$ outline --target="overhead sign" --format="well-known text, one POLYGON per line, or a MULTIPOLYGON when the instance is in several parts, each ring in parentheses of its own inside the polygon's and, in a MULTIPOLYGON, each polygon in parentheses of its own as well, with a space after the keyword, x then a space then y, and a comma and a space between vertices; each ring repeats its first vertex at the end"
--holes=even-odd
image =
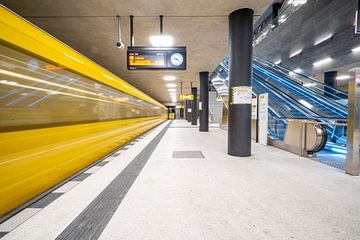
POLYGON ((129 70, 176 70, 186 70, 186 47, 168 47, 164 48, 144 47, 137 46, 135 47, 128 47, 127 54, 127 66, 129 70))
POLYGON ((180 99, 181 101, 186 100, 193 100, 194 98, 195 97, 191 94, 180 94, 180 99))

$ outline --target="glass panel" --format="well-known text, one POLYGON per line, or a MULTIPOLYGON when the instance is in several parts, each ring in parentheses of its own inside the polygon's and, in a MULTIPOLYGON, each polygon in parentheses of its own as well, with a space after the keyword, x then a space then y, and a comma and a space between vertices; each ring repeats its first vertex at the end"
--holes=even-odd
POLYGON ((162 114, 163 110, 156 106, 146 102, 106 85, 70 71, 63 66, 38 59, 4 45, 0 45, 0 131, 4 131, 26 129, 43 126, 54 126, 77 123, 115 120, 128 118, 156 116, 162 114))

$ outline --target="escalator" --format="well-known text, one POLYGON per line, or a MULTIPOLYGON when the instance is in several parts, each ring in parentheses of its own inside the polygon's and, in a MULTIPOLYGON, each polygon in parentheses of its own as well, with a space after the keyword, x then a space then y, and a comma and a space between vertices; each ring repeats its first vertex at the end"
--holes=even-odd
MULTIPOLYGON (((319 151, 323 148, 334 149, 341 151, 346 151, 346 129, 342 123, 347 123, 347 93, 324 84, 301 74, 295 73, 290 70, 258 58, 254 57, 252 66, 253 68, 253 95, 258 95, 264 93, 269 93, 269 121, 268 134, 271 139, 283 140, 288 124, 288 120, 301 120, 315 122, 320 124, 314 124, 316 133, 324 139, 315 141, 321 141, 323 146, 319 147, 319 143, 313 150, 313 152, 319 151)), ((226 57, 211 75, 212 81, 216 89, 220 89, 219 94, 226 98, 228 90, 228 60, 226 57)))

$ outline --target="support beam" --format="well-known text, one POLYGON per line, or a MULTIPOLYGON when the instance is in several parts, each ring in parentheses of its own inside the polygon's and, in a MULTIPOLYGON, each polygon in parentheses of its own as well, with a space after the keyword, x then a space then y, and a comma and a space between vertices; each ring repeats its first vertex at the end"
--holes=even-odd
POLYGON ((192 107, 191 120, 191 124, 193 125, 197 125, 198 112, 198 108, 197 104, 198 106, 197 95, 197 89, 196 87, 192 87, 191 90, 193 97, 192 104, 191 109, 192 107))
POLYGON ((244 103, 235 99, 233 95, 234 87, 252 87, 252 36, 253 20, 254 10, 245 8, 232 12, 229 17, 229 108, 228 131, 228 154, 235 156, 244 157, 251 156, 251 98, 249 103, 244 103))
POLYGON ((190 122, 191 122, 192 110, 191 108, 193 107, 191 106, 192 104, 190 100, 187 100, 187 110, 188 108, 187 114, 187 118, 188 116, 187 121, 190 122), (190 108, 190 112, 189 110, 190 108))
POLYGON ((200 81, 200 100, 199 105, 200 121, 199 131, 204 132, 208 132, 209 130, 209 72, 201 72, 199 73, 200 81))
POLYGON ((188 120, 188 100, 185 100, 184 103, 185 111, 184 109, 185 120, 188 120))
POLYGON ((347 153, 346 168, 345 166, 346 173, 355 176, 359 176, 360 166, 360 156, 359 152, 360 136, 360 68, 354 69, 355 77, 349 80, 348 110, 348 115, 347 138, 347 153))

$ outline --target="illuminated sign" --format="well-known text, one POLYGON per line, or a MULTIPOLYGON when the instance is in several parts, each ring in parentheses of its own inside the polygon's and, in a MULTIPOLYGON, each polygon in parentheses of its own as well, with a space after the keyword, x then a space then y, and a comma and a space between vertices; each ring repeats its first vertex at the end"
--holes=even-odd
POLYGON ((195 97, 191 94, 180 94, 180 99, 181 101, 186 100, 193 100, 194 98, 195 97))
POLYGON ((141 47, 137 46, 135 47, 128 47, 127 54, 127 66, 129 70, 153 70, 157 69, 166 70, 186 70, 186 47, 157 48, 149 47, 141 47))

